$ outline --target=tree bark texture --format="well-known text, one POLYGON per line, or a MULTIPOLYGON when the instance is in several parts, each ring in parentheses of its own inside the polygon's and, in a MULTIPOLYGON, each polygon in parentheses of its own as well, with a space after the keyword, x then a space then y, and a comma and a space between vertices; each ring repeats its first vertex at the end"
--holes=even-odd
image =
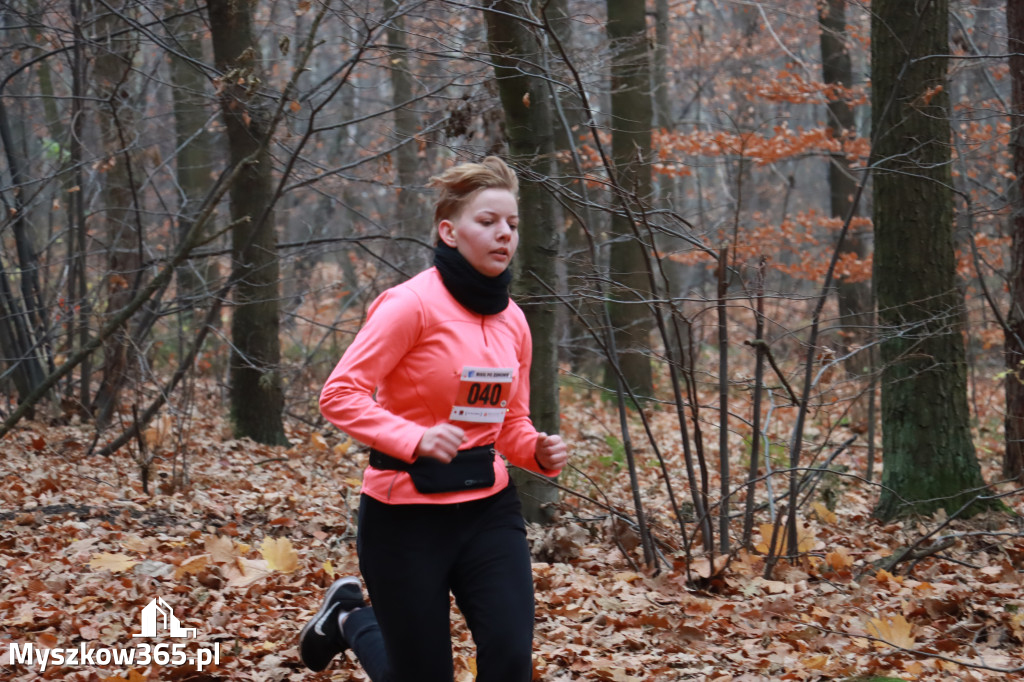
POLYGON ((231 232, 234 288, 234 304, 231 324, 230 397, 232 417, 236 435, 269 444, 286 444, 282 421, 283 401, 282 379, 279 368, 280 354, 278 305, 279 277, 274 216, 271 204, 273 194, 272 169, 269 151, 261 142, 270 134, 271 113, 259 88, 264 79, 260 72, 260 56, 252 24, 253 4, 239 0, 226 0, 208 4, 215 65, 222 74, 220 101, 229 145, 230 162, 247 164, 230 190, 231 216, 234 226, 231 232))
MULTIPOLYGON (((886 337, 881 346, 882 365, 883 487, 875 514, 884 519, 944 509, 951 513, 970 503, 984 486, 970 433, 966 386, 965 352, 962 335, 963 299, 957 287, 953 229, 949 100, 945 90, 947 59, 934 56, 948 54, 948 0, 917 3, 901 0, 876 0, 872 6, 872 90, 875 248, 874 271, 881 333, 886 337)), ((968 514, 985 506, 974 502, 968 514)))
POLYGON ((654 90, 654 123, 660 129, 672 129, 674 125, 668 73, 668 62, 671 56, 670 11, 670 5, 669 0, 655 0, 655 33, 653 66, 654 72, 654 79, 652 83, 654 90))
MULTIPOLYGON (((846 28, 846 0, 827 0, 819 5, 820 46, 822 60, 823 80, 826 84, 849 88, 853 82, 851 59, 847 43, 848 35, 846 28)), ((873 321, 870 282, 852 282, 838 275, 836 290, 844 346, 863 345, 873 321)), ((845 220, 854 208, 853 200, 857 190, 858 180, 851 168, 851 163, 842 151, 831 155, 828 169, 831 216, 845 220)), ((830 137, 840 141, 856 135, 856 127, 853 111, 842 95, 836 95, 828 103, 828 125, 830 137)), ((870 234, 866 229, 852 226, 843 242, 841 251, 863 261, 870 252, 870 234)), ((863 374, 869 361, 866 354, 857 354, 846 366, 853 374, 863 374)))
MULTIPOLYGON (((102 147, 103 209, 101 216, 107 260, 106 291, 104 317, 115 315, 134 297, 141 275, 141 238, 135 179, 133 173, 136 162, 133 140, 136 129, 136 104, 132 92, 133 59, 138 48, 132 32, 124 30, 131 24, 114 13, 103 15, 97 25, 96 56, 94 60, 93 79, 97 99, 96 120, 102 147)), ((104 341, 102 378, 94 402, 94 417, 101 428, 108 424, 117 406, 121 391, 132 371, 136 356, 127 323, 104 341)))
MULTIPOLYGON (((583 104, 582 95, 573 87, 555 87, 552 102, 555 131, 555 149, 561 152, 556 159, 556 178, 551 179, 560 185, 558 192, 568 199, 571 209, 562 213, 562 251, 557 266, 560 279, 570 291, 594 291, 594 279, 598 274, 589 236, 601 231, 600 222, 605 216, 595 209, 590 199, 593 192, 583 180, 584 173, 580 153, 580 140, 589 137, 588 123, 591 117, 583 104)), ((575 314, 564 308, 560 310, 558 323, 561 329, 561 359, 569 363, 575 373, 589 374, 600 365, 599 352, 587 328, 602 328, 605 318, 604 309, 595 296, 585 295, 574 298, 575 314)), ((559 46, 565 51, 550 55, 550 64, 554 77, 568 83, 575 82, 570 67, 585 63, 587 57, 578 46, 580 30, 566 0, 551 0, 545 6, 545 15, 551 34, 549 44, 559 46)))
POLYGON ((1006 0, 1006 17, 1011 88, 1011 128, 1010 151, 1012 159, 1012 168, 1016 178, 1011 192, 1012 206, 1010 229, 1012 241, 1009 278, 1010 306, 1007 322, 1009 329, 1004 341, 1006 371, 1005 453, 1003 463, 1003 476, 1024 483, 1024 0, 1006 0))
MULTIPOLYGON (((425 210, 415 189, 419 183, 419 172, 420 162, 416 137, 419 126, 419 117, 411 103, 415 95, 415 81, 411 69, 411 55, 408 45, 404 16, 400 14, 389 21, 387 31, 389 58, 389 71, 394 111, 394 142, 402 144, 394 152, 397 179, 394 229, 398 234, 422 237, 428 241, 433 241, 435 227, 423 217, 429 213, 425 210)), ((429 258, 424 258, 422 250, 417 250, 414 263, 407 269, 411 272, 417 272, 429 265, 429 258)), ((407 260, 400 251, 401 245, 397 242, 387 246, 396 259, 407 260)), ((387 0, 388 13, 394 13, 403 9, 400 0, 387 0)))
MULTIPOLYGON (((651 152, 652 101, 650 79, 651 62, 646 31, 645 3, 632 0, 607 0, 607 35, 612 43, 611 100, 612 152, 615 187, 623 193, 627 205, 638 215, 640 204, 649 200, 652 191, 651 152)), ((650 337, 653 321, 648 304, 644 302, 650 295, 650 283, 644 244, 634 237, 631 218, 622 211, 622 202, 616 197, 611 226, 612 243, 609 256, 609 273, 611 280, 609 310, 618 352, 618 361, 627 385, 639 396, 653 395, 653 382, 650 358, 650 337)), ((606 371, 605 386, 616 386, 617 379, 610 366, 606 371)))
MULTIPOLYGON (((177 213, 177 232, 179 240, 188 234, 200 210, 210 184, 213 168, 212 136, 206 129, 210 116, 208 79, 196 62, 202 63, 203 53, 201 36, 205 28, 199 14, 187 14, 167 23, 177 51, 169 56, 170 61, 176 146, 175 170, 181 202, 177 213)), ((193 334, 192 321, 194 308, 216 273, 216 265, 212 259, 198 262, 187 261, 176 273, 177 294, 183 313, 183 334, 193 334)), ((169 0, 165 6, 166 14, 173 15, 180 11, 181 6, 179 0, 169 0)))
POLYGON ((3 144, 13 187, 10 209, 12 214, 10 220, 18 254, 21 298, 16 295, 4 267, 0 263, 0 348, 8 366, 20 400, 22 400, 40 384, 45 375, 39 347, 45 340, 37 260, 30 229, 27 224, 21 186, 27 179, 25 174, 26 162, 19 150, 8 116, 6 104, 0 100, 0 140, 3 144))
MULTIPOLYGON (((561 237, 559 209, 554 196, 540 183, 555 174, 555 147, 551 92, 546 80, 536 76, 539 44, 524 26, 505 15, 517 15, 522 11, 514 0, 495 0, 486 13, 489 45, 504 113, 510 161, 520 170, 520 237, 515 292, 529 324, 533 340, 533 359, 530 375, 530 415, 538 430, 557 434, 559 426, 557 301, 549 289, 558 289, 556 267, 561 237)), ((518 476, 526 519, 537 522, 549 522, 553 511, 550 503, 558 499, 557 489, 531 476, 518 476)))
MULTIPOLYGON (((74 180, 66 189, 69 218, 69 271, 67 281, 66 325, 70 332, 66 347, 70 349, 83 349, 89 345, 92 308, 88 295, 87 266, 86 259, 89 241, 84 194, 81 190, 85 185, 83 140, 85 136, 85 103, 87 87, 86 41, 84 36, 83 1, 72 0, 69 4, 72 21, 73 44, 72 63, 71 131, 69 149, 69 162, 74 180)), ((91 414, 91 390, 92 358, 91 354, 80 363, 80 378, 78 386, 77 409, 84 415, 91 414)), ((67 386, 67 399, 73 403, 74 384, 70 381, 67 386)))

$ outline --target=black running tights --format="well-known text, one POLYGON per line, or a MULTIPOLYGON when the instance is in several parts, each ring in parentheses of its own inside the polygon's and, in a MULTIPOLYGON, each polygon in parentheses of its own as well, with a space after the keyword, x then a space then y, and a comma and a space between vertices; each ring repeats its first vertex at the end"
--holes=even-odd
POLYGON ((446 505, 387 505, 365 495, 361 499, 357 545, 361 573, 373 606, 351 612, 344 624, 343 635, 373 682, 452 682, 454 676, 451 639, 449 593, 453 594, 476 644, 477 682, 530 682, 532 675, 532 646, 534 603, 531 563, 518 496, 512 484, 492 497, 465 503, 446 505))

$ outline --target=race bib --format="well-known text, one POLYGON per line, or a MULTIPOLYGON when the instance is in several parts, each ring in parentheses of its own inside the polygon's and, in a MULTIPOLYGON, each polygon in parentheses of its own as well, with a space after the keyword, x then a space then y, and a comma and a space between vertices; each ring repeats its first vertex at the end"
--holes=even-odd
POLYGON ((457 396, 448 420, 481 423, 503 423, 511 391, 514 370, 510 368, 493 368, 465 367, 462 372, 457 396))

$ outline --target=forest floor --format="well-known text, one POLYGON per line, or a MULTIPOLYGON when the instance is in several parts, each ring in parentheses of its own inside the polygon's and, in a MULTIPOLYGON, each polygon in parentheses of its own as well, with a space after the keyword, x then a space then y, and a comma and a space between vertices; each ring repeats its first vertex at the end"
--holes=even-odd
MULTIPOLYGON (((213 401, 192 415, 184 434, 166 420, 148 434, 149 451, 154 457, 148 494, 139 485, 139 468, 126 448, 108 458, 86 455, 92 436, 84 426, 24 423, 4 440, 0 473, 0 680, 367 680, 349 652, 317 676, 301 668, 296 651, 297 632, 318 608, 325 587, 339 575, 356 574, 355 517, 364 451, 335 431, 317 432, 293 422, 290 449, 231 439, 213 401), (184 628, 197 628, 196 638, 140 638, 142 610, 159 596, 184 628), (69 649, 94 652, 88 662, 70 661, 69 649), (134 648, 133 664, 115 662, 134 648), (193 663, 217 655, 200 672, 193 663), (187 465, 187 485, 174 485, 187 465)), ((635 530, 590 500, 566 494, 556 524, 531 530, 537 600, 534 679, 648 682, 679 680, 833 680, 882 676, 910 680, 1004 680, 1024 666, 1024 494, 1009 494, 1004 500, 1015 513, 990 513, 965 521, 939 517, 883 524, 870 517, 878 489, 857 475, 826 475, 801 511, 800 557, 765 571, 766 538, 755 532, 751 551, 735 550, 727 557, 707 557, 693 544, 690 559, 650 446, 637 446, 639 488, 658 544, 659 569, 645 569, 635 530), (893 557, 909 547, 914 552, 893 565, 893 557)), ((579 472, 564 473, 562 484, 631 515, 633 504, 614 409, 583 395, 564 401, 563 430, 579 472)), ((680 501, 689 500, 674 413, 654 410, 650 420, 680 501)), ((452 625, 458 682, 473 677, 473 647, 460 616, 452 625)), ((832 462, 855 474, 864 472, 864 447, 850 446, 832 462)), ((987 481, 998 480, 999 455, 996 444, 978 449, 987 481)), ((820 438, 832 450, 850 434, 822 429, 820 438)), ((768 507, 758 509, 756 529, 771 533, 768 507)), ((740 481, 747 464, 737 453, 732 478, 740 481)), ((732 545, 742 534, 742 514, 732 522, 732 545)), ((717 463, 717 450, 708 444, 709 460, 717 463)), ((742 494, 731 505, 742 511, 742 494)))

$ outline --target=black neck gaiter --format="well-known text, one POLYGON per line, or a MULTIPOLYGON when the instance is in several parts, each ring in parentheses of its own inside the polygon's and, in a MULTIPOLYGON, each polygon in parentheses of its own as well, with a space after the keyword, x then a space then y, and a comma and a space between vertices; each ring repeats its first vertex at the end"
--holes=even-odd
POLYGON ((476 270, 457 250, 441 242, 434 249, 434 264, 437 268, 446 288, 461 305, 471 311, 483 315, 491 315, 504 311, 508 305, 509 299, 508 287, 511 280, 511 270, 507 269, 497 277, 489 277, 476 270))

